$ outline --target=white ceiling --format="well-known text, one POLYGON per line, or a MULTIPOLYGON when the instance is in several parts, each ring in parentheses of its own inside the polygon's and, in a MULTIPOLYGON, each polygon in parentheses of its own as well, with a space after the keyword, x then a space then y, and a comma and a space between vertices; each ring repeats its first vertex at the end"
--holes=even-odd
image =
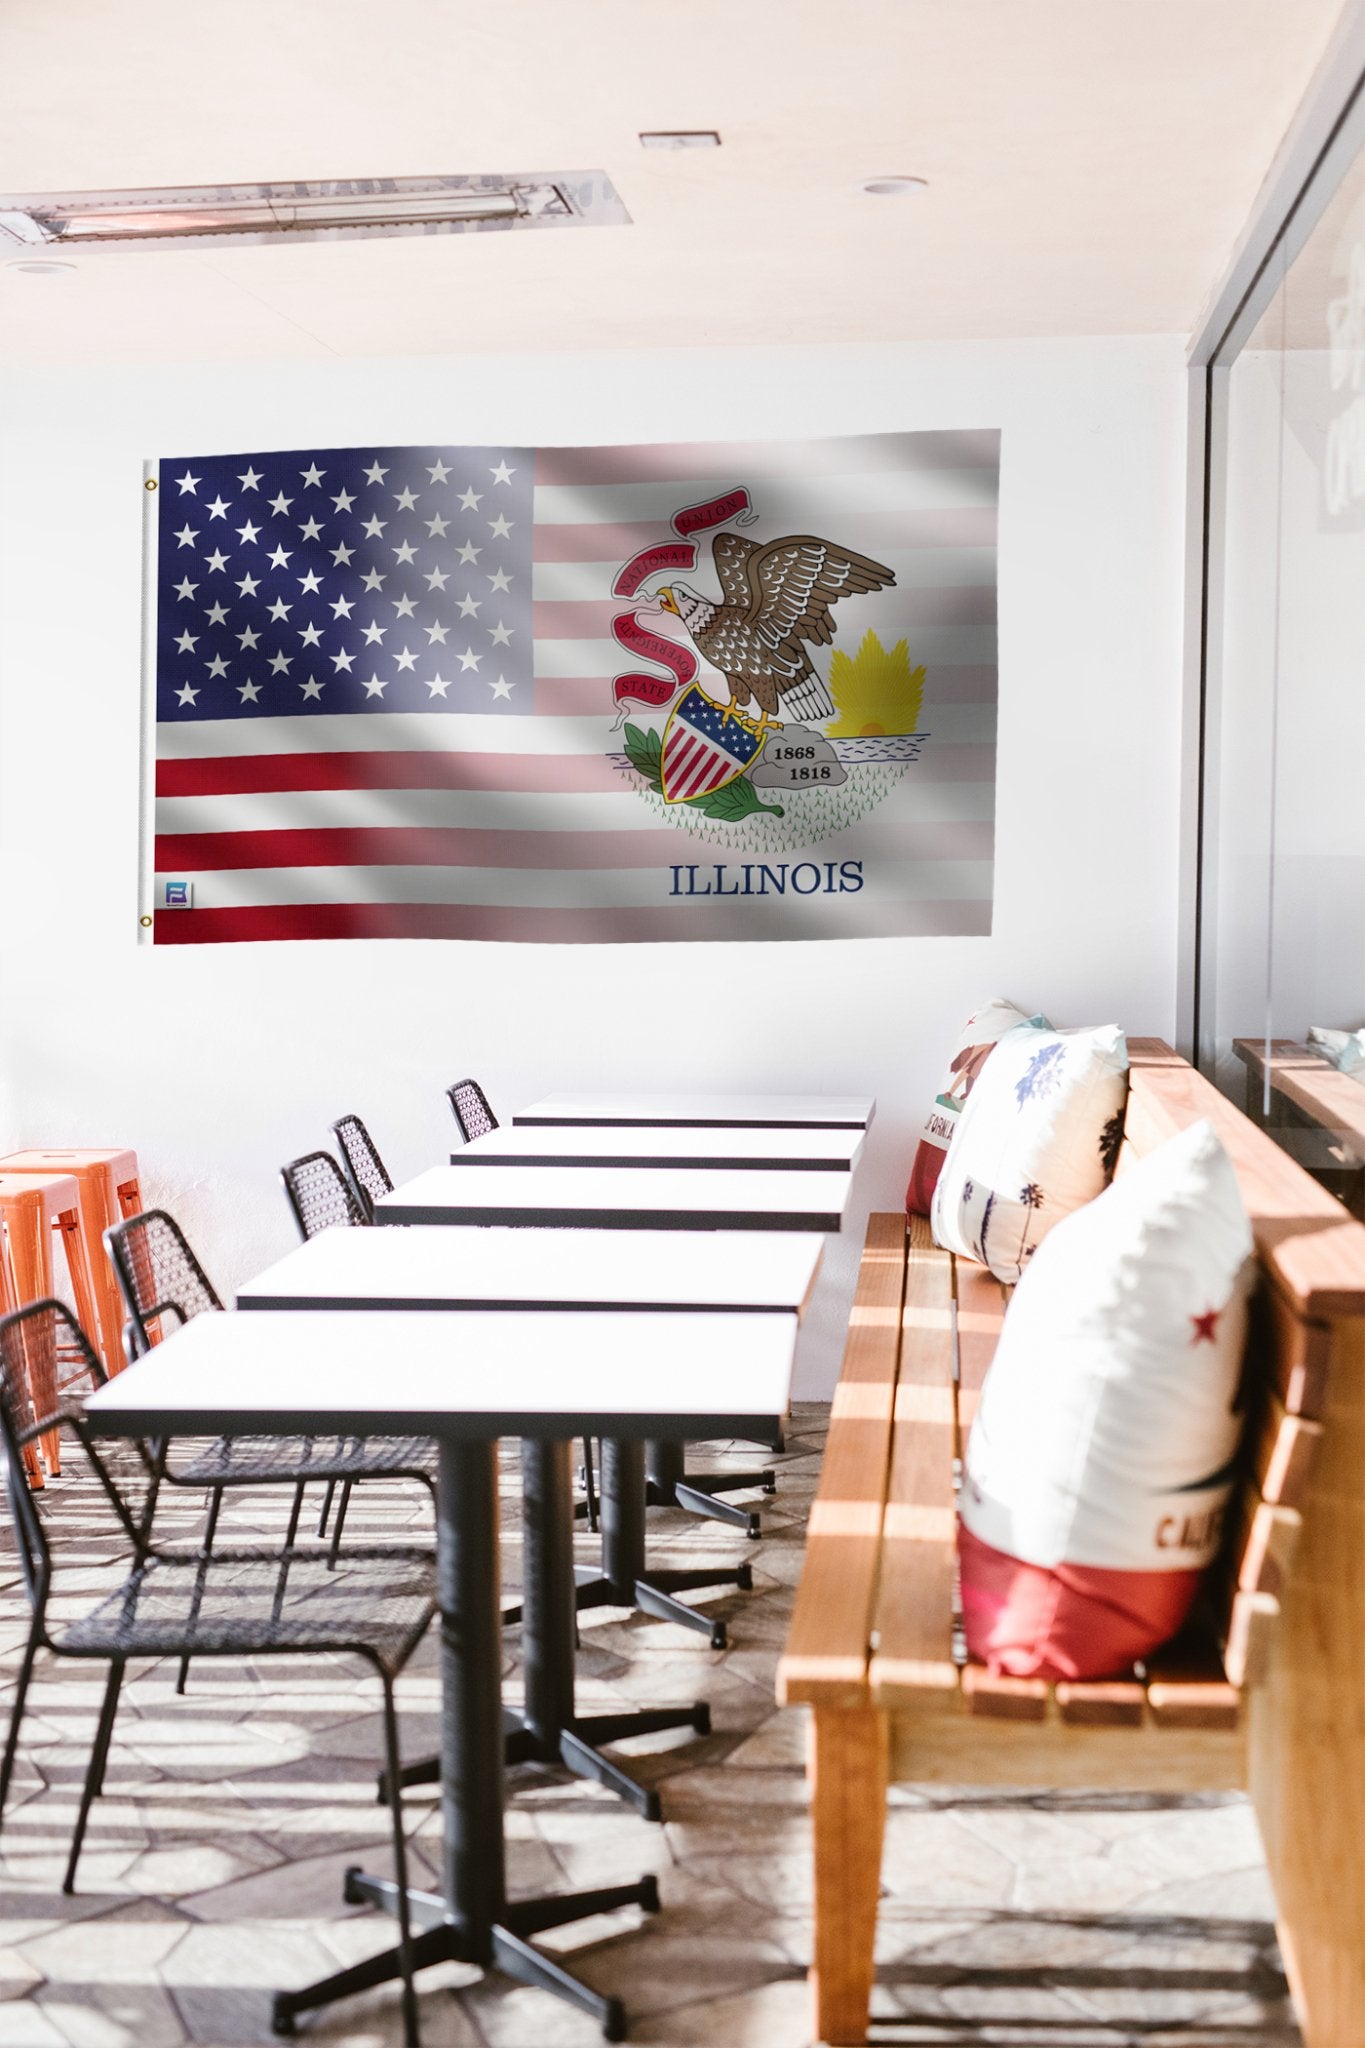
POLYGON ((1342 6, 1338 0, 618 0, 44 0, 0 3, 0 193, 324 177, 605 168, 633 216, 632 227, 187 253, 83 254, 75 277, 40 279, 0 269, 0 361, 116 362, 733 343, 891 341, 1188 331, 1224 263, 1342 6), (640 129, 719 128, 720 151, 644 152, 640 129), (929 192, 908 201, 866 198, 858 181, 888 171, 927 177, 929 192))

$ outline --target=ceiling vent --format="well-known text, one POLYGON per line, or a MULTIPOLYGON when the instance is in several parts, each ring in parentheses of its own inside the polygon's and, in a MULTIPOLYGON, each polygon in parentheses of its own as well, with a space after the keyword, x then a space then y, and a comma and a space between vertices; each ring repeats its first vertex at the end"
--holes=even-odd
POLYGON ((0 197, 0 258, 68 250, 150 247, 171 249, 320 240, 347 240, 629 223, 630 217, 605 172, 593 170, 551 173, 347 180, 0 197))

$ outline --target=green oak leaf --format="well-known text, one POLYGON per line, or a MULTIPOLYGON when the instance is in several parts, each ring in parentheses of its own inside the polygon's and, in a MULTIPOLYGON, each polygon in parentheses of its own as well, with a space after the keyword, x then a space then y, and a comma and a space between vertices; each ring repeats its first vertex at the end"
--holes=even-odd
POLYGON ((661 741, 657 733, 626 723, 623 735, 626 752, 632 768, 654 789, 661 789, 661 741))
POLYGON ((751 782, 745 777, 741 776, 723 787, 687 801, 687 807, 697 809, 705 815, 728 822, 737 822, 748 816, 758 812, 780 816, 784 815, 782 806, 765 804, 751 782))

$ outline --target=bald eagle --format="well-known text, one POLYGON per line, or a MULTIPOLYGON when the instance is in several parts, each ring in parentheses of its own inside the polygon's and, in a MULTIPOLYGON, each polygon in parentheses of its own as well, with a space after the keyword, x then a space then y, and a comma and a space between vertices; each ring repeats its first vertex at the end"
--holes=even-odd
POLYGON ((840 598, 893 586, 892 571, 864 556, 808 534, 792 534, 763 545, 726 531, 713 538, 713 562, 723 593, 719 605, 679 582, 658 591, 663 608, 680 618, 699 652, 725 675, 731 695, 727 717, 755 698, 762 714, 754 729, 763 734, 775 719, 779 704, 793 718, 822 720, 834 714, 833 702, 803 643, 828 644, 834 636, 829 608, 840 598))

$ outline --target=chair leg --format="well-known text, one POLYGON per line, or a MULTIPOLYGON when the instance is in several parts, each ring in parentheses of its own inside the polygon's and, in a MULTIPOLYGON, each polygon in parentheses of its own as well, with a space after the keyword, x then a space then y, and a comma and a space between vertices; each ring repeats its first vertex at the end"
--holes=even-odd
POLYGON ((595 1481, 592 1439, 585 1436, 583 1440, 584 1460, 583 1469, 589 1529, 595 1534, 599 1528, 598 1503, 595 1481))
POLYGON ((353 1480, 347 1478, 342 1483, 336 1514, 328 1560, 329 1568, 335 1567, 340 1549, 344 1525, 354 1484, 353 1480))
POLYGON ((393 1681, 388 1671, 382 1672, 386 1783, 391 1790, 391 1799, 400 1967, 403 1984, 402 1997, 404 2048, 420 2048, 408 1884, 408 1870, 401 1790, 401 1778, 393 1681))
MULTIPOLYGON (((201 1548, 205 1556, 210 1556, 223 1500, 223 1488, 215 1487, 210 1490, 209 1505, 203 1535, 201 1539, 201 1548)), ((175 1689, 176 1694, 183 1696, 186 1688, 190 1665, 190 1657, 183 1656, 179 1665, 175 1689)))
POLYGON ((3 1817, 17 1754, 18 1740, 26 1701, 26 1697, 39 1644, 39 1632, 35 1621, 31 1629, 21 1664, 15 1694, 12 1702, 3 1760, 0 1764, 0 1825, 4 1824, 3 1817))
POLYGON ((336 1487, 336 1479, 330 1479, 327 1483, 316 1533, 318 1540, 322 1540, 326 1535, 336 1487))
POLYGON ((74 1891, 75 1876, 91 1805, 102 1789, 125 1663, 122 1658, 112 1660, 94 1743, 83 1789, 62 1889, 67 1896, 74 1891))

